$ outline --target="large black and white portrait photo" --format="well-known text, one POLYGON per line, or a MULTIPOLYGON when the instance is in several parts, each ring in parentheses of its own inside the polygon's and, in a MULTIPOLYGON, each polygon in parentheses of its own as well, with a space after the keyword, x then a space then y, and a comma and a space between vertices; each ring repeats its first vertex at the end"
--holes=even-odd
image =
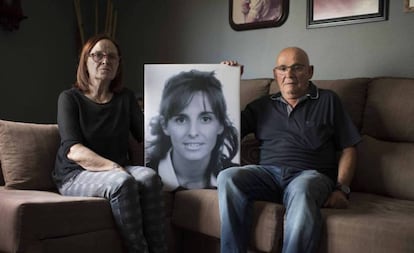
POLYGON ((217 174, 224 169, 240 163, 240 101, 239 97, 240 75, 240 69, 222 64, 146 64, 144 68, 144 77, 145 156, 146 165, 152 168, 158 172, 163 182, 165 191, 173 191, 181 189, 214 188, 216 184, 217 174))

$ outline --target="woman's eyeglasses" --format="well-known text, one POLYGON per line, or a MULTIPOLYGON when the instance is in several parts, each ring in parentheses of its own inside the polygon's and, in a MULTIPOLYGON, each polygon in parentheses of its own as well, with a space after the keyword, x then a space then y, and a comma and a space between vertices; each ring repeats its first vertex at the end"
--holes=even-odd
POLYGON ((108 61, 113 62, 118 62, 120 58, 117 54, 113 53, 106 54, 106 53, 101 52, 97 52, 95 53, 91 53, 90 52, 89 57, 91 57, 94 62, 98 63, 102 61, 106 57, 108 61))

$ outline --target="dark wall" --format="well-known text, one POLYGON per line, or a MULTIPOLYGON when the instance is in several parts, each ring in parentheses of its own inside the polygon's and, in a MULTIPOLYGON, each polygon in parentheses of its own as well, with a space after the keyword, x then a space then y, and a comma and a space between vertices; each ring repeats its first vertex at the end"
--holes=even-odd
MULTIPOLYGON (((414 13, 403 13, 403 0, 389 0, 389 21, 313 29, 306 29, 306 1, 290 1, 288 20, 281 27, 242 31, 232 31, 228 21, 228 0, 136 0, 132 1, 116 1, 119 7, 117 37, 123 50, 124 76, 125 85, 139 92, 143 90, 143 64, 148 63, 216 63, 224 59, 235 59, 246 65, 244 78, 271 77, 276 53, 285 46, 299 46, 307 50, 315 67, 314 79, 333 79, 366 76, 397 76, 414 77, 414 51, 412 46, 414 39, 414 13)), ((27 122, 52 123, 56 122, 56 108, 57 96, 62 90, 70 87, 74 81, 78 56, 77 29, 73 0, 21 0, 24 13, 29 18, 21 22, 20 29, 12 32, 0 30, 0 118, 27 122)), ((95 1, 84 0, 83 4, 95 1)))
POLYGON ((1 87, 0 98, 0 119, 33 122, 44 122, 51 123, 56 121, 56 103, 58 94, 61 90, 71 86, 74 76, 76 63, 75 32, 76 25, 73 13, 73 0, 62 0, 58 1, 52 0, 22 0, 23 12, 28 18, 20 23, 20 29, 11 32, 0 29, 0 83, 1 87))

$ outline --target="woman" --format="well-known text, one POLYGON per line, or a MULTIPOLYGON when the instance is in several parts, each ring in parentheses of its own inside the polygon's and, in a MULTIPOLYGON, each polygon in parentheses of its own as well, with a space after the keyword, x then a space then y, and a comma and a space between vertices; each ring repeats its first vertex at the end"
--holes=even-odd
POLYGON ((147 154, 148 166, 157 170, 164 184, 164 190, 171 191, 182 189, 211 188, 215 187, 217 175, 222 169, 232 166, 232 160, 238 151, 238 137, 237 130, 228 118, 226 104, 222 90, 220 81, 214 76, 214 72, 193 71, 184 72, 172 77, 167 81, 163 91, 159 112, 159 116, 154 117, 150 122, 151 132, 156 138, 147 144, 147 154))
POLYGON ((77 71, 77 80, 73 88, 63 91, 60 95, 58 101, 58 115, 57 119, 61 138, 61 143, 57 156, 53 177, 60 193, 64 195, 75 196, 86 196, 103 197, 109 200, 114 218, 122 237, 129 252, 166 252, 164 229, 164 218, 161 193, 162 184, 158 175, 150 168, 135 166, 127 166, 128 139, 130 131, 137 141, 143 141, 142 113, 136 105, 136 100, 133 92, 123 87, 121 82, 122 65, 120 48, 113 39, 104 35, 98 35, 89 39, 85 44, 82 50, 77 71))

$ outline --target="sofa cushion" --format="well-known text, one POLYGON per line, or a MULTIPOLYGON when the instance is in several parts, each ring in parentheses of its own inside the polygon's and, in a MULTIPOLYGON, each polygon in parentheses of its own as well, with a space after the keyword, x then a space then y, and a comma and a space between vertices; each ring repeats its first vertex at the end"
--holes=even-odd
MULTIPOLYGON (((186 190, 175 193, 175 200, 172 221, 174 225, 192 231, 202 233, 215 238, 220 238, 220 219, 219 212, 217 190, 199 189, 201 190, 186 190)), ((266 252, 276 252, 281 246, 283 234, 283 225, 284 209, 282 205, 260 201, 254 202, 253 228, 250 245, 251 249, 266 252)))
POLYGON ((412 201, 394 199, 373 194, 357 193, 352 193, 350 200, 350 204, 348 209, 321 209, 325 222, 322 234, 321 247, 320 253, 327 253, 370 252, 380 253, 399 252, 414 252, 414 202, 412 201))
POLYGON ((353 181, 352 188, 355 191, 367 192, 379 194, 407 200, 414 200, 414 187, 412 187, 414 175, 414 170, 413 166, 414 162, 414 143, 392 142, 382 141, 366 135, 364 135, 361 142, 357 147, 358 154, 357 165, 353 181))
POLYGON ((240 109, 243 110, 247 104, 260 97, 268 94, 269 90, 270 83, 272 79, 268 78, 263 78, 261 79, 249 79, 241 80, 240 83, 240 109))
POLYGON ((412 101, 414 94, 414 79, 392 78, 379 78, 373 80, 369 85, 362 132, 378 139, 399 142, 414 142, 414 123, 413 119, 414 111, 414 103, 407 101, 412 101))
POLYGON ((34 241, 63 237, 71 235, 88 233, 103 230, 114 229, 114 224, 110 207, 109 202, 103 198, 81 197, 69 197, 60 195, 56 193, 44 191, 0 189, 0 208, 1 218, 0 241, 0 252, 25 252, 22 248, 34 241))
POLYGON ((59 135, 57 125, 47 124, 39 124, 15 122, 0 120, 0 157, 2 170, 6 187, 17 189, 25 189, 44 190, 51 189, 55 187, 52 181, 51 172, 54 167, 55 158, 59 143, 59 135))
POLYGON ((364 109, 367 90, 367 86, 371 78, 352 78, 354 79, 330 80, 316 80, 315 83, 319 88, 332 90, 338 95, 342 102, 345 109, 346 109, 355 125, 360 129, 362 125, 362 121, 363 109, 364 109))

